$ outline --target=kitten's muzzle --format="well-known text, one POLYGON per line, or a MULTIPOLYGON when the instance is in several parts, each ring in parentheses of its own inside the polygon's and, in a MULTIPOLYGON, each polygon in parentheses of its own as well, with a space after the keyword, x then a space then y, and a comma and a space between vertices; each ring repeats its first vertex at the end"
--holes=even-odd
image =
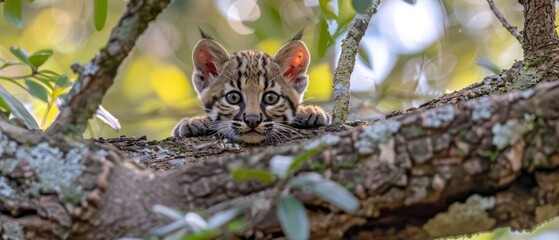
POLYGON ((260 116, 256 115, 245 115, 243 120, 246 124, 246 125, 252 129, 254 129, 258 127, 262 120, 260 116))

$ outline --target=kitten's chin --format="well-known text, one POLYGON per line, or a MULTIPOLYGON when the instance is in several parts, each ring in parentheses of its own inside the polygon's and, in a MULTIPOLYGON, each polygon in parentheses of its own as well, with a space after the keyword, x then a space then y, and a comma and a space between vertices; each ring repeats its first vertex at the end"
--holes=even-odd
POLYGON ((247 143, 251 144, 255 144, 263 142, 265 140, 265 136, 262 134, 255 132, 250 132, 242 134, 239 136, 241 141, 247 143))

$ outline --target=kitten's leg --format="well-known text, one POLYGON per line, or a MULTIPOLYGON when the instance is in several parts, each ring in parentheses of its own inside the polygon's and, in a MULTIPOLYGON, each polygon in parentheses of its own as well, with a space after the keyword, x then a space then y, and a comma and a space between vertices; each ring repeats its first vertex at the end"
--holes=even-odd
POLYGON ((329 125, 331 124, 331 116, 325 111, 320 107, 312 105, 304 106, 300 105, 297 109, 294 124, 296 127, 305 128, 312 128, 329 125))
POLYGON ((199 116, 195 117, 189 118, 184 118, 179 121, 176 125, 172 133, 173 137, 192 137, 206 135, 212 132, 210 128, 210 124, 211 120, 206 116, 199 116))

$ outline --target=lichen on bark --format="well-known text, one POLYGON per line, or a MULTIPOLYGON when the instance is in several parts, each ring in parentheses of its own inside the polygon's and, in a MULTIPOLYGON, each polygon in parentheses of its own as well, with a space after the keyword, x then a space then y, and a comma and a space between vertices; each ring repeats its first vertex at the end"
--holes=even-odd
POLYGON ((438 214, 427 222, 423 227, 433 237, 438 237, 449 236, 456 232, 471 233, 490 230, 495 226, 496 220, 488 216, 486 211, 493 208, 495 205, 495 199, 491 197, 482 197, 476 194, 468 198, 465 203, 455 203, 450 206, 447 212, 438 214))

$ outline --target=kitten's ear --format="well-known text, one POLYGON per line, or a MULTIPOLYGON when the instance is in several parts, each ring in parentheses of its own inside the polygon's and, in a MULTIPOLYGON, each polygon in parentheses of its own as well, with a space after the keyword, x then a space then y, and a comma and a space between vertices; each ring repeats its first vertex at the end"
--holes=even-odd
POLYGON ((193 51, 192 56, 193 62, 195 67, 192 80, 197 92, 199 93, 209 85, 209 82, 213 80, 219 73, 225 62, 229 59, 229 55, 225 49, 208 35, 200 30, 203 39, 198 42, 193 51))
POLYGON ((279 64, 280 67, 283 74, 288 80, 292 87, 293 87, 301 96, 306 89, 308 85, 308 80, 307 69, 309 65, 310 61, 310 54, 305 44, 300 40, 302 35, 302 30, 290 41, 283 46, 274 56, 274 61, 279 64))

